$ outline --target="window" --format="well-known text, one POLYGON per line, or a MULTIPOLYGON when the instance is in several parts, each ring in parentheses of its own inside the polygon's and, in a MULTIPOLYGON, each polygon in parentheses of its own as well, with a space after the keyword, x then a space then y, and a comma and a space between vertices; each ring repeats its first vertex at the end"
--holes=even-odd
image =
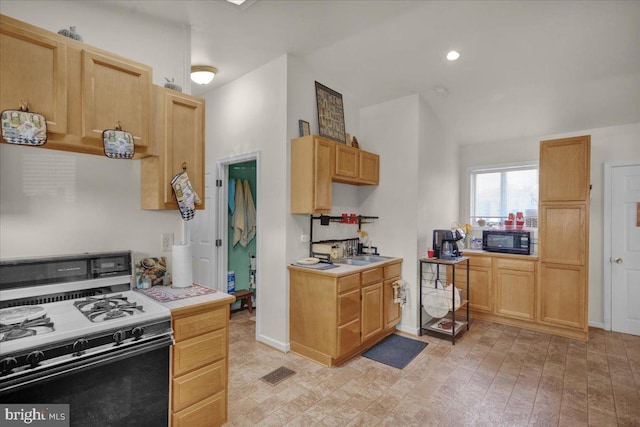
POLYGON ((510 213, 522 212, 525 217, 526 227, 537 227, 538 191, 538 165, 534 163, 486 167, 475 167, 470 169, 470 209, 470 219, 472 224, 477 224, 477 220, 485 220, 488 225, 497 224, 506 219, 510 213))

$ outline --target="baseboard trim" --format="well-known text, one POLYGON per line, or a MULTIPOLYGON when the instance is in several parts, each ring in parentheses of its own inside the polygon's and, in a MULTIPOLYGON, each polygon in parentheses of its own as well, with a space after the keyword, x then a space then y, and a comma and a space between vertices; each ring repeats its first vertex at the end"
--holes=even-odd
POLYGON ((605 330, 605 326, 603 322, 593 321, 589 320, 588 323, 589 327, 591 327, 605 330))
POLYGON ((258 335, 256 338, 257 341, 262 343, 273 348, 282 352, 288 353, 290 350, 290 344, 288 343, 283 343, 265 336, 263 335, 258 335))
POLYGON ((419 334, 419 328, 411 327, 401 323, 397 325, 396 324, 396 329, 402 332, 413 335, 418 336, 419 334))

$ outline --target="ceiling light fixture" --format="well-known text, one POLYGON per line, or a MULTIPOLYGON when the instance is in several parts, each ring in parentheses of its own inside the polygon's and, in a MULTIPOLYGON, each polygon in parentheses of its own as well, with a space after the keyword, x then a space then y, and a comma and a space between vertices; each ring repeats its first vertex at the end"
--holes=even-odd
POLYGON ((217 68, 210 66, 191 66, 191 80, 196 83, 201 85, 205 85, 210 83, 214 78, 217 72, 217 68))
POLYGON ((446 57, 447 57, 448 60, 453 61, 457 60, 460 56, 460 53, 454 50, 448 52, 446 57))
POLYGON ((246 0, 227 0, 228 2, 238 6, 242 5, 246 0))

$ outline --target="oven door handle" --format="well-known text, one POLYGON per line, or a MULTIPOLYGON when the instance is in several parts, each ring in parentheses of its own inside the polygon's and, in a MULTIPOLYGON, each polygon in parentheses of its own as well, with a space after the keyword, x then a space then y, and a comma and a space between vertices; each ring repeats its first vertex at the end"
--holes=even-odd
POLYGON ((68 375, 102 365, 114 362, 153 351, 165 347, 170 347, 174 342, 171 334, 163 334, 145 340, 134 345, 124 346, 120 348, 115 345, 110 351, 79 356, 74 356, 58 364, 53 364, 49 366, 43 366, 39 369, 27 370, 22 374, 11 378, 5 382, 0 380, 0 395, 5 392, 39 381, 47 380, 51 378, 68 375))

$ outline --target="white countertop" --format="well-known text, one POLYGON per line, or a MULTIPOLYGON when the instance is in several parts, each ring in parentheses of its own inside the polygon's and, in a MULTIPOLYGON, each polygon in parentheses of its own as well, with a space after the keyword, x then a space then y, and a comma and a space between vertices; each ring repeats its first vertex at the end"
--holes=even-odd
POLYGON ((183 308, 195 305, 219 302, 223 302, 226 298, 228 304, 234 302, 235 297, 227 293, 217 290, 215 292, 199 296, 184 298, 168 302, 161 302, 143 293, 139 292, 138 294, 146 298, 171 310, 183 308))
POLYGON ((371 269, 385 266, 386 265, 396 263, 403 260, 402 258, 394 257, 390 257, 389 259, 382 261, 374 262, 364 265, 356 265, 342 264, 334 263, 339 267, 324 270, 320 270, 311 268, 306 268, 302 266, 290 264, 288 268, 317 274, 335 276, 342 276, 352 274, 371 269))

